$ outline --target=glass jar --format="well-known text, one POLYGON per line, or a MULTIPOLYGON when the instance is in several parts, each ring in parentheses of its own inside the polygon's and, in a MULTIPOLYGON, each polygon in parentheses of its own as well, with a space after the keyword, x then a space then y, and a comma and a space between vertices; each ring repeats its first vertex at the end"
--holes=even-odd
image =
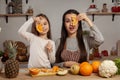
POLYGON ((13 14, 13 3, 11 2, 10 1, 7 7, 7 13, 9 14, 13 14))
POLYGON ((117 52, 115 47, 112 47, 111 52, 110 52, 112 56, 116 56, 117 54, 117 52))

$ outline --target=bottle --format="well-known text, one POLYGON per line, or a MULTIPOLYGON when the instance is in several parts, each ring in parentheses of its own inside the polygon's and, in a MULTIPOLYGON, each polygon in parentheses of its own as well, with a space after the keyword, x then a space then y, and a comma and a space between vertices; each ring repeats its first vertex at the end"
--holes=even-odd
POLYGON ((112 56, 116 56, 117 54, 116 48, 114 47, 113 46, 110 52, 112 56))
POLYGON ((13 14, 13 3, 11 2, 9 2, 7 9, 7 13, 9 14, 13 14))

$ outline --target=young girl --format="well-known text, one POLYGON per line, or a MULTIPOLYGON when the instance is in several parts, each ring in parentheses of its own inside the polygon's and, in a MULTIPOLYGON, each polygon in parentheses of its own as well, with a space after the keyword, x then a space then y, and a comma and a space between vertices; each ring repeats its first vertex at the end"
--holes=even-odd
POLYGON ((88 17, 87 17, 85 13, 80 13, 79 15, 79 12, 73 9, 69 9, 71 10, 66 11, 63 16, 63 20, 61 32, 61 38, 56 41, 56 50, 57 48, 56 57, 56 61, 55 65, 57 65, 61 67, 71 67, 71 65, 76 64, 78 64, 85 61, 89 61, 89 53, 91 52, 89 52, 91 48, 96 48, 102 44, 104 40, 104 39, 101 33, 88 17), (85 27, 85 26, 89 29, 89 33, 88 35, 84 35, 83 33, 83 29, 81 29, 85 27))
POLYGON ((31 18, 26 22, 22 25, 18 32, 21 35, 28 41, 30 42, 30 55, 28 63, 28 68, 38 67, 41 68, 39 67, 51 68, 51 64, 55 62, 55 45, 54 41, 51 40, 50 25, 50 23, 46 15, 42 14, 38 14, 40 15, 35 16, 37 17, 31 18), (31 32, 33 33, 28 32, 27 30, 29 26, 31 26, 32 24, 32 28, 31 32))

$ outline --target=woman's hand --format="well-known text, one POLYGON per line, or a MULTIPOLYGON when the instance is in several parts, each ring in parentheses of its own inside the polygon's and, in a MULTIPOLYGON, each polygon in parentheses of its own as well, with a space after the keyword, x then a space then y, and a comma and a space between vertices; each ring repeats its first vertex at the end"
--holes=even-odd
POLYGON ((65 62, 64 63, 65 68, 66 67, 70 67, 74 64, 80 64, 74 61, 67 61, 65 62))
POLYGON ((46 49, 48 53, 51 53, 53 51, 53 47, 51 43, 50 42, 49 40, 46 46, 46 49))
POLYGON ((93 25, 92 21, 91 21, 85 13, 80 13, 78 16, 78 20, 81 21, 82 20, 87 22, 90 27, 94 26, 93 25))

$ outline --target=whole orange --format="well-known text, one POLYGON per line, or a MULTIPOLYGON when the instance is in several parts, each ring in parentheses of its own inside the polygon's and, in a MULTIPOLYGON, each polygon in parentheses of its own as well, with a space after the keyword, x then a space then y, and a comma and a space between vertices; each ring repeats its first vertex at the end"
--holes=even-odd
POLYGON ((80 64, 80 68, 81 67, 86 64, 90 64, 87 62, 83 62, 80 64))
POLYGON ((86 61, 83 65, 83 62, 80 66, 80 74, 84 76, 90 76, 92 73, 93 69, 91 65, 90 63, 89 65, 88 61, 86 64, 86 61))
POLYGON ((91 64, 93 68, 93 72, 96 73, 98 72, 98 69, 101 63, 100 61, 93 61, 91 64))

